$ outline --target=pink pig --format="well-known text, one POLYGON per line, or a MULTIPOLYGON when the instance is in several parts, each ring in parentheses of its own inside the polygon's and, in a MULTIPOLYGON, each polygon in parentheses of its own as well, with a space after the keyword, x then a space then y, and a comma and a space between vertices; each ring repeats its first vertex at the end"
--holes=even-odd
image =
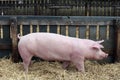
POLYGON ((22 58, 24 67, 26 72, 28 72, 28 67, 30 63, 32 57, 35 56, 36 56, 42 59, 50 61, 62 61, 63 63, 63 67, 66 68, 69 66, 70 62, 72 62, 80 72, 85 72, 84 66, 84 62, 85 58, 90 59, 94 59, 99 60, 107 57, 109 55, 105 53, 100 49, 103 48, 104 48, 100 43, 104 42, 104 40, 99 41, 95 41, 87 39, 82 39, 70 37, 65 36, 57 34, 51 33, 44 33, 40 32, 42 33, 31 33, 27 35, 20 37, 18 34, 18 37, 20 40, 18 44, 18 48, 20 55, 22 58))

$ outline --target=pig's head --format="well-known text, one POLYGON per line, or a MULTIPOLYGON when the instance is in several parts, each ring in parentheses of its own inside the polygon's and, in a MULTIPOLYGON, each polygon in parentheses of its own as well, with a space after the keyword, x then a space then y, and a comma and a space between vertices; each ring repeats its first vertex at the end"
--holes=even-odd
POLYGON ((99 43, 101 43, 105 41, 103 40, 99 41, 95 41, 97 42, 90 47, 94 50, 92 51, 94 51, 93 58, 99 60, 106 58, 107 58, 108 54, 107 54, 101 50, 101 48, 105 48, 99 43))

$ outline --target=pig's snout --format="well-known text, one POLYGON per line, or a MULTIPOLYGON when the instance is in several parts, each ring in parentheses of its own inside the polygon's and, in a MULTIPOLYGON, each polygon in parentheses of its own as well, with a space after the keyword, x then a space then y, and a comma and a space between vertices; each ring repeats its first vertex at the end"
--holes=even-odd
POLYGON ((105 58, 109 57, 108 56, 108 54, 105 54, 105 58))
POLYGON ((106 52, 103 57, 103 58, 107 58, 108 56, 108 54, 106 52))
POLYGON ((108 54, 104 53, 106 54, 101 55, 100 58, 101 59, 107 58, 108 56, 108 54))

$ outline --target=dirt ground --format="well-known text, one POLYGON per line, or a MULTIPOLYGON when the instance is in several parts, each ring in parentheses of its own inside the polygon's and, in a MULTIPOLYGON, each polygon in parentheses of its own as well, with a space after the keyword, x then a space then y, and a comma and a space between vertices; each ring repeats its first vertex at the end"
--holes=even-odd
POLYGON ((24 71, 24 70, 23 66, 21 62, 19 63, 13 63, 9 60, 11 59, 6 59, 2 58, 4 59, 0 59, 0 80, 120 80, 120 63, 108 64, 109 63, 103 64, 98 64, 97 62, 85 61, 85 66, 86 72, 84 74, 77 71, 74 65, 71 65, 67 70, 63 69, 61 63, 59 62, 46 62, 48 61, 34 62, 29 68, 29 72, 26 74, 24 71))

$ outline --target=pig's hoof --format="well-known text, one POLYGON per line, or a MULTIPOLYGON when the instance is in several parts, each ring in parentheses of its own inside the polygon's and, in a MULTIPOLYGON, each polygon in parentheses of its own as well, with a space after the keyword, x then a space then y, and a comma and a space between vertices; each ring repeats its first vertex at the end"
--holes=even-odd
POLYGON ((69 66, 70 62, 69 61, 65 61, 65 63, 64 61, 62 67, 65 69, 69 66))

